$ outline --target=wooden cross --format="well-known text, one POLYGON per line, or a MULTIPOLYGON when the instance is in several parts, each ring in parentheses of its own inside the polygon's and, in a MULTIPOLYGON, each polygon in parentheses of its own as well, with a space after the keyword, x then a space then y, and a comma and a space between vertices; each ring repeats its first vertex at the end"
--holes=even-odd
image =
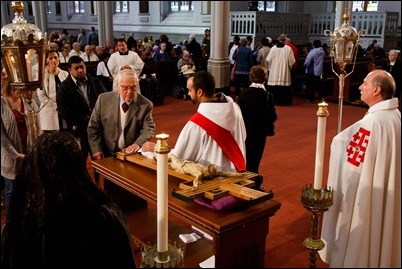
POLYGON ((198 197, 204 197, 211 200, 215 200, 227 195, 231 195, 243 199, 247 201, 254 202, 273 198, 273 192, 271 191, 267 193, 254 189, 256 183, 255 181, 259 175, 251 172, 243 172, 245 173, 240 173, 238 177, 219 177, 205 181, 196 188, 192 187, 188 182, 184 182, 179 185, 180 191, 173 190, 171 195, 186 201, 192 201, 198 197))
MULTIPOLYGON (((265 192, 254 189, 252 188, 256 186, 256 180, 259 180, 260 176, 256 173, 250 172, 239 173, 235 176, 223 177, 216 177, 212 179, 203 180, 203 183, 194 188, 193 183, 194 177, 187 174, 181 174, 169 167, 168 170, 168 174, 183 180, 179 185, 180 190, 172 190, 172 195, 177 198, 190 202, 199 197, 204 197, 213 200, 220 198, 227 195, 231 195, 251 202, 255 202, 273 198, 273 191, 265 192)), ((150 159, 140 154, 127 154, 123 152, 116 153, 116 158, 124 161, 128 161, 134 163, 150 168, 156 171, 156 159, 150 159)))

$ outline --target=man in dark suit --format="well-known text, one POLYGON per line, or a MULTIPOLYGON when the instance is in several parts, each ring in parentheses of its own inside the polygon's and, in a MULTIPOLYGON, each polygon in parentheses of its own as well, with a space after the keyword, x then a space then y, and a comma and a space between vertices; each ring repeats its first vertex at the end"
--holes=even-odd
POLYGON ((138 151, 142 145, 154 136, 155 126, 152 115, 153 103, 145 97, 138 93, 139 85, 138 77, 135 71, 128 69, 119 72, 115 79, 118 91, 107 92, 100 95, 96 103, 88 125, 88 137, 94 160, 110 156, 114 153, 123 150, 127 153, 132 153, 138 151))
POLYGON ((101 82, 97 78, 93 77, 87 73, 85 64, 82 58, 78 56, 71 56, 68 62, 68 66, 69 76, 62 82, 56 95, 58 110, 61 116, 67 123, 67 131, 71 132, 76 138, 79 138, 85 162, 87 159, 88 154, 90 151, 88 140, 87 129, 90 116, 100 93, 106 92, 106 90, 101 82))

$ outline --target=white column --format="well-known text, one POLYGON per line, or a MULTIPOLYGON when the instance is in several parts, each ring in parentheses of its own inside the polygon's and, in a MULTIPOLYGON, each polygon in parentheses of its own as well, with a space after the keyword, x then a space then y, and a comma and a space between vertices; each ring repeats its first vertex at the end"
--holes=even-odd
POLYGON ((335 20, 335 24, 334 29, 335 29, 341 26, 343 21, 344 7, 345 9, 347 1, 336 1, 336 7, 335 20))
POLYGON ((113 2, 111 1, 99 1, 104 3, 104 8, 105 22, 104 26, 105 30, 105 40, 108 39, 110 39, 113 43, 113 36, 114 38, 113 31, 113 2))
MULTIPOLYGON (((32 10, 34 18, 34 23, 43 33, 43 29, 41 23, 41 16, 39 7, 40 1, 32 1, 32 10)), ((25 10, 25 7, 24 8, 25 10)))
POLYGON ((41 24, 41 28, 42 32, 48 32, 48 20, 47 5, 47 1, 37 1, 39 2, 40 18, 41 24))
POLYGON ((98 22, 98 31, 99 43, 102 47, 105 43, 106 38, 105 19, 105 9, 104 5, 105 1, 97 1, 96 7, 97 9, 96 14, 97 12, 98 22))
POLYGON ((230 66, 230 62, 228 58, 228 48, 230 15, 230 1, 211 1, 211 55, 208 61, 208 71, 214 76, 216 84, 216 89, 221 89, 229 87, 230 83, 229 78, 230 66))

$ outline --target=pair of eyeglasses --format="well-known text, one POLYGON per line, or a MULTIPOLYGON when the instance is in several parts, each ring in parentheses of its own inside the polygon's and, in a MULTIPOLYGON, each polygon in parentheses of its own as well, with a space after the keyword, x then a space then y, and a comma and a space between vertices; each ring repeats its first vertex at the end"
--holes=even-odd
POLYGON ((137 86, 136 86, 120 85, 121 89, 124 91, 136 92, 137 90, 137 86))

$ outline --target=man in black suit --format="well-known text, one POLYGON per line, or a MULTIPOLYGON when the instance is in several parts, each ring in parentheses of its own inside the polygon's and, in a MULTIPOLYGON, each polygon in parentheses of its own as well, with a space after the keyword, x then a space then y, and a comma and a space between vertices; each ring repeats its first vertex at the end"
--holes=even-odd
POLYGON ((61 84, 56 96, 57 104, 60 115, 67 122, 67 131, 71 132, 75 137, 79 139, 85 162, 87 159, 88 153, 90 153, 90 148, 88 142, 87 127, 93 109, 100 93, 106 92, 106 90, 101 82, 97 78, 93 77, 87 73, 85 64, 82 58, 78 56, 71 56, 68 62, 68 67, 69 75, 61 84))

